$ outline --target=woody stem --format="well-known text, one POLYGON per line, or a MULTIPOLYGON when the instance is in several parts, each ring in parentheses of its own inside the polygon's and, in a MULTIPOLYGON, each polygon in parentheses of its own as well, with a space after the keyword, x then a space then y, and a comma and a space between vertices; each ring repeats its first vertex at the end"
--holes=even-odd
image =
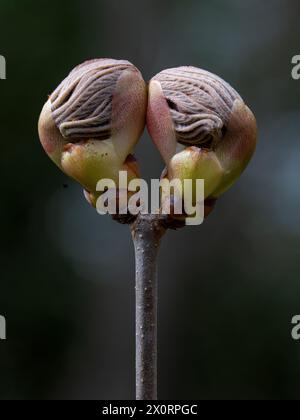
POLYGON ((139 215, 131 225, 131 231, 135 249, 136 267, 136 400, 157 400, 157 318, 158 296, 157 265, 158 252, 161 239, 166 232, 166 229, 159 215, 139 215))

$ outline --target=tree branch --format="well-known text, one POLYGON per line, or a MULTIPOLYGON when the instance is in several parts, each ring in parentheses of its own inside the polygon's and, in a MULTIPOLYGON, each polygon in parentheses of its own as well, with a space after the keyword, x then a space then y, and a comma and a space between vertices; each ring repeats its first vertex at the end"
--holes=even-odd
POLYGON ((157 299, 158 301, 157 262, 158 252, 161 239, 166 231, 166 227, 164 223, 164 218, 158 215, 139 215, 131 225, 131 231, 135 249, 136 265, 136 400, 157 400, 157 299))

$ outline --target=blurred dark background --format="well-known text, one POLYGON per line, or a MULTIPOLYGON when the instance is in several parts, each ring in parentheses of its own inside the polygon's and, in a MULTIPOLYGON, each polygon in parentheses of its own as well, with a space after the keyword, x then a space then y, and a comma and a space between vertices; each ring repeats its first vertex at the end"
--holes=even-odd
MULTIPOLYGON (((0 83, 1 165, 1 243, 0 314, 7 318, 7 341, 0 341, 0 399, 134 399, 134 255, 128 229, 98 215, 84 200, 80 187, 66 177, 51 163, 40 146, 37 133, 37 123, 40 111, 49 94, 76 64, 93 57, 125 58, 133 62, 142 72, 146 80, 165 68, 181 65, 194 65, 215 72, 233 85, 241 94, 257 116, 260 129, 260 139, 256 155, 243 177, 218 203, 217 208, 203 226, 168 233, 163 242, 160 256, 159 363, 159 398, 164 399, 298 399, 300 395, 300 344, 291 339, 291 317, 300 313, 300 216, 299 171, 300 149, 299 137, 300 83, 291 79, 291 57, 300 53, 300 2, 296 0, 194 0, 96 0, 34 1, 0 0, 0 53, 7 59, 7 80, 0 83)), ((162 160, 145 132, 137 151, 146 179, 159 176, 163 167, 162 160)))

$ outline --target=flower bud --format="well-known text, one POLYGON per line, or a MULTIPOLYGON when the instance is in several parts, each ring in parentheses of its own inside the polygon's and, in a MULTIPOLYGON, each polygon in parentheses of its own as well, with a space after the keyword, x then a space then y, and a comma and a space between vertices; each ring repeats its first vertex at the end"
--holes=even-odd
POLYGON ((159 150, 167 166, 168 179, 205 179, 205 198, 214 201, 234 183, 246 167, 255 149, 257 136, 257 129, 255 117, 237 92, 227 83, 212 73, 192 67, 181 67, 173 69, 165 70, 158 74, 150 81, 147 120, 148 130, 155 144, 159 150))
POLYGON ((147 98, 147 92, 146 85, 139 71, 130 62, 108 59, 96 59, 84 63, 76 67, 58 87, 49 98, 42 111, 39 122, 39 134, 42 145, 49 156, 65 173, 79 182, 84 188, 86 197, 94 206, 97 197, 96 186, 101 179, 108 178, 118 183, 119 171, 124 170, 128 172, 128 181, 139 176, 138 167, 131 154, 144 129, 146 116, 147 98))

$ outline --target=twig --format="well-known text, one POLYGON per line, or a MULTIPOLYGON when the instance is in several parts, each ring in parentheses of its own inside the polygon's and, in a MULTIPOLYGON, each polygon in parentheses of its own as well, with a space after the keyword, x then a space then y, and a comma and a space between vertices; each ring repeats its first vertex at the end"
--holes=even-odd
POLYGON ((139 215, 131 225, 131 230, 135 249, 136 265, 136 400, 157 400, 157 305, 158 295, 157 290, 158 286, 157 277, 157 258, 160 241, 166 230, 163 217, 156 215, 139 215))

